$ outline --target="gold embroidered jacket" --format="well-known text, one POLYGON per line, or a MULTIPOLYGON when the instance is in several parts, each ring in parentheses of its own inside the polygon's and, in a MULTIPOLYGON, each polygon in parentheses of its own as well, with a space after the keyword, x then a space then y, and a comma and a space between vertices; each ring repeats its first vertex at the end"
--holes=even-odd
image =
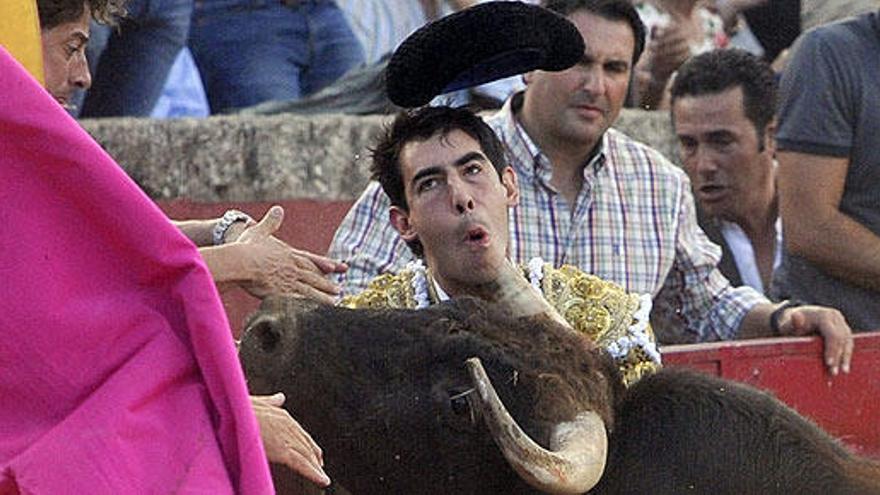
MULTIPOLYGON (((535 259, 522 268, 524 276, 541 291, 547 300, 574 329, 587 335, 610 352, 618 363, 624 382, 628 386, 647 374, 655 372, 661 365, 660 357, 649 321, 651 302, 650 295, 631 294, 615 284, 568 265, 556 268, 535 259)), ((428 272, 420 262, 414 262, 396 275, 385 274, 373 279, 367 289, 359 294, 344 298, 340 304, 352 308, 420 308, 441 301, 428 272)))

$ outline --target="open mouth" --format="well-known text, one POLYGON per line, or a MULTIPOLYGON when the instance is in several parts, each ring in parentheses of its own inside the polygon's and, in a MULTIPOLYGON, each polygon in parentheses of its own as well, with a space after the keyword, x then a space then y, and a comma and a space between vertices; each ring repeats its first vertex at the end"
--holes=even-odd
POLYGON ((484 228, 480 226, 476 226, 471 228, 466 231, 464 238, 465 243, 475 245, 483 245, 487 243, 489 239, 489 234, 484 228))

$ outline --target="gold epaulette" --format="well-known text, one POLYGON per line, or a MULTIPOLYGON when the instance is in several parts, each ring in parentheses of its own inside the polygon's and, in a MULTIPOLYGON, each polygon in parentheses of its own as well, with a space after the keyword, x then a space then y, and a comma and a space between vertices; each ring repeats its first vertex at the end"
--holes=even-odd
POLYGON ((544 263, 541 284, 543 295, 576 330, 589 336, 598 346, 608 349, 618 363, 625 385, 629 386, 644 376, 660 369, 659 355, 656 350, 655 337, 645 314, 638 314, 642 303, 638 295, 626 292, 622 287, 566 264, 557 269, 544 263), (645 319, 644 324, 638 326, 637 316, 645 319))
POLYGON ((414 298, 413 279, 416 272, 406 269, 395 275, 385 273, 373 279, 365 290, 357 294, 344 297, 338 305, 354 309, 373 308, 416 308, 416 303, 414 298))

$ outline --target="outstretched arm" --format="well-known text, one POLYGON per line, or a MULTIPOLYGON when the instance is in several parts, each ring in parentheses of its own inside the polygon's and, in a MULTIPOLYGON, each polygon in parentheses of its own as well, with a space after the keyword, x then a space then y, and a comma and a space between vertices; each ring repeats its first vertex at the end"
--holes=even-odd
POLYGON ((325 278, 325 274, 345 272, 347 266, 322 256, 293 248, 273 236, 283 222, 284 211, 280 206, 273 206, 257 224, 244 230, 233 243, 201 248, 200 252, 217 284, 220 288, 233 284, 242 287, 255 297, 262 298, 272 294, 295 294, 332 305, 339 292, 339 287, 325 278))

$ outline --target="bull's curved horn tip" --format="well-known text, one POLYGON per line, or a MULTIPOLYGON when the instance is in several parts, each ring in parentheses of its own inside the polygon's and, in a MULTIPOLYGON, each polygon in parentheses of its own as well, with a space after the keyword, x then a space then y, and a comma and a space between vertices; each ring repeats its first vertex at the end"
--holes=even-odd
POLYGON ((493 386, 486 373, 479 358, 474 357, 465 361, 474 386, 478 392, 484 417, 496 443, 513 469, 531 486, 548 493, 575 494, 587 492, 598 482, 603 473, 607 454, 607 437, 603 421, 594 411, 581 412, 573 421, 557 425, 551 436, 551 450, 544 449, 522 431, 498 397, 493 386))

